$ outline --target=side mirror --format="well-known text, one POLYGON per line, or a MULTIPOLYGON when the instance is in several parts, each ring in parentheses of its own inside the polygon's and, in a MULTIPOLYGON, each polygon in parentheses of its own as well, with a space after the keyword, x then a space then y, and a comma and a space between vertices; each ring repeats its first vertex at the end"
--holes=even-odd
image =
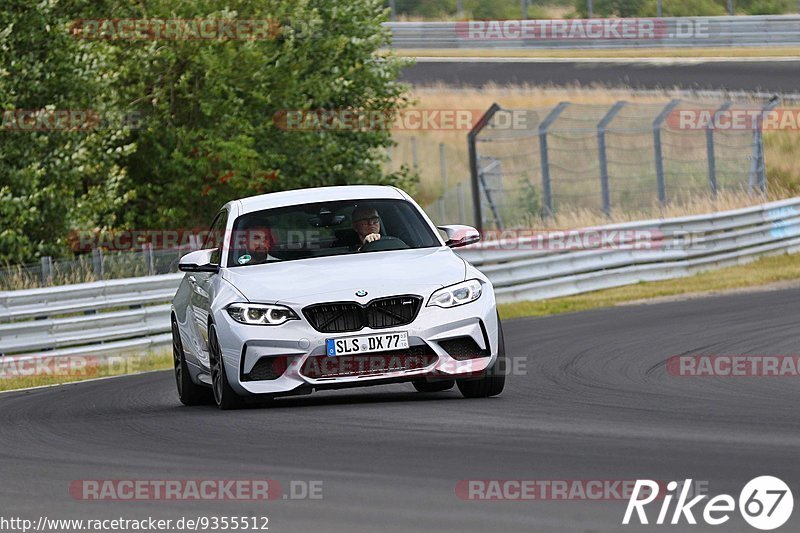
POLYGON ((480 234, 475 228, 464 225, 447 225, 443 226, 437 226, 437 228, 445 232, 447 236, 446 246, 452 248, 456 248, 470 245, 479 242, 481 239, 480 234))
POLYGON ((212 255, 218 251, 215 249, 206 249, 202 250, 197 250, 183 256, 179 262, 179 270, 185 272, 204 272, 217 273, 219 270, 219 265, 212 263, 212 255))

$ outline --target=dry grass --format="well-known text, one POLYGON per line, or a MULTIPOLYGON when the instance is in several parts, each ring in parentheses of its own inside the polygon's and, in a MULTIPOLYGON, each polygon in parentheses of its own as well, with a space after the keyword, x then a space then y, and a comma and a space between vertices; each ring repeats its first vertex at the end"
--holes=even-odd
POLYGON ((754 205, 758 203, 786 198, 787 194, 770 194, 764 195, 739 192, 721 191, 715 199, 709 195, 700 195, 678 205, 671 204, 661 208, 655 200, 650 209, 634 210, 622 212, 614 211, 610 217, 601 216, 596 212, 584 209, 560 212, 549 218, 529 217, 524 226, 528 228, 581 228, 599 225, 618 223, 656 218, 670 218, 693 214, 703 214, 736 209, 754 205))
MULTIPOLYGON (((7 265, 2 268, 3 272, 0 276, 0 290, 18 290, 38 288, 43 287, 40 270, 36 267, 26 268, 20 265, 7 265)), ((50 280, 50 285, 62 285, 84 283, 98 281, 91 269, 79 269, 77 268, 66 272, 57 272, 50 280)))
MULTIPOLYGON (((636 103, 664 103, 679 95, 670 91, 646 93, 623 89, 569 87, 560 89, 528 86, 490 86, 483 88, 455 88, 440 85, 416 88, 412 91, 413 107, 419 109, 455 109, 484 110, 496 102, 506 109, 526 109, 549 108, 564 100, 579 104, 610 105, 620 100, 636 103)), ((395 131, 394 138, 398 145, 391 151, 392 161, 390 168, 397 169, 402 163, 413 167, 413 145, 416 144, 417 164, 420 180, 416 197, 423 206, 436 201, 444 189, 441 171, 440 144, 444 144, 447 170, 447 186, 451 188, 458 183, 463 183, 468 197, 470 188, 468 163, 467 130, 426 131, 395 131)), ((800 194, 800 167, 797 163, 800 150, 800 136, 797 131, 765 132, 765 152, 769 189, 766 200, 780 199, 800 194)), ((654 202, 652 209, 615 214, 612 221, 620 221, 704 213, 747 206, 764 201, 765 197, 743 193, 720 194, 716 200, 702 195, 679 206, 672 206, 662 209, 654 202)), ((548 221, 532 220, 531 223, 563 228, 609 223, 608 219, 595 213, 579 211, 564 213, 548 221)), ((467 197, 467 210, 471 202, 467 197)))
POLYGON ((542 316, 580 311, 657 298, 698 296, 722 293, 744 288, 764 287, 773 284, 797 283, 800 278, 800 254, 775 256, 762 258, 746 265, 730 267, 665 281, 642 283, 573 296, 543 300, 504 304, 498 306, 501 318, 506 319, 519 317, 542 316))
MULTIPOLYGON (((164 370, 172 368, 172 352, 165 352, 152 353, 142 356, 118 357, 103 363, 98 366, 83 368, 74 372, 48 373, 42 373, 29 375, 14 375, 15 366, 0 360, 3 371, 0 375, 0 391, 60 384, 112 376, 124 375, 156 370, 164 370)), ((24 374, 28 372, 24 368, 15 374, 24 374)))

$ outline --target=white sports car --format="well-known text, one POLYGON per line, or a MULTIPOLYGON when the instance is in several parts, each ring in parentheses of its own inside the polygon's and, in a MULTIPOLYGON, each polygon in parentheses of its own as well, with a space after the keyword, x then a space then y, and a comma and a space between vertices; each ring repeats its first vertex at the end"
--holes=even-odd
POLYGON ((450 249, 479 241, 478 231, 466 226, 441 226, 446 242, 428 217, 408 194, 392 186, 338 186, 281 192, 230 201, 216 215, 203 248, 181 258, 180 269, 186 273, 172 303, 172 328, 175 374, 180 400, 188 406, 214 400, 221 409, 233 408, 251 400, 310 393, 315 390, 409 382, 421 393, 447 390, 456 384, 465 397, 486 397, 500 394, 504 385, 504 344, 492 285, 486 277, 450 249))

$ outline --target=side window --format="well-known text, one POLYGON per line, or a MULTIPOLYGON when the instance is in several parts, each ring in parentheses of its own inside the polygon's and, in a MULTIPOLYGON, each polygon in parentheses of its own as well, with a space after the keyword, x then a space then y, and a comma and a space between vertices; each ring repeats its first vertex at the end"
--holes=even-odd
POLYGON ((223 210, 217 215, 212 223, 211 227, 203 245, 201 249, 214 249, 215 251, 212 255, 211 260, 213 264, 220 264, 221 252, 227 224, 228 215, 227 211, 223 210))

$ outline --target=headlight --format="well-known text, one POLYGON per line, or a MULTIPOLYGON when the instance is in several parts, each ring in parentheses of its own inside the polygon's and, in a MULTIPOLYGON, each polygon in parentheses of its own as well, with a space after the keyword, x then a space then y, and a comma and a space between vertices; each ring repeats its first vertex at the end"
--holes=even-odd
POLYGON ((228 306, 226 310, 231 317, 237 322, 250 325, 280 325, 290 320, 299 319, 295 312, 288 307, 277 305, 243 303, 235 303, 228 306))
POLYGON ((478 299, 482 293, 482 285, 480 281, 473 279, 440 289, 433 293, 428 302, 427 306, 438 306, 444 308, 449 308, 469 303, 478 299))

